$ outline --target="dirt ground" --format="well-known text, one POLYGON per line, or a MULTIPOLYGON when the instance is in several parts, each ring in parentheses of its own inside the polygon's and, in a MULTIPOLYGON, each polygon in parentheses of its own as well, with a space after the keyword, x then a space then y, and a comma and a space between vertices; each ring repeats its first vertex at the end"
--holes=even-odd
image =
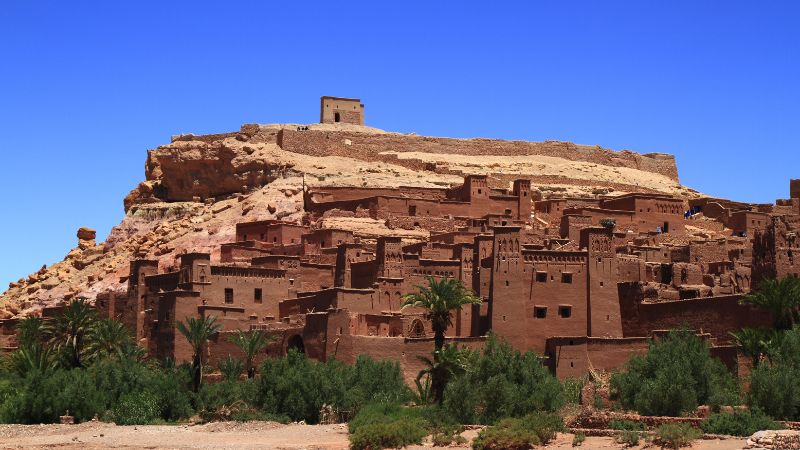
MULTIPOLYGON (((284 425, 268 422, 250 422, 240 423, 232 422, 189 425, 116 426, 112 424, 92 422, 76 425, 0 425, 0 448, 33 448, 86 449, 90 450, 111 448, 120 449, 216 449, 344 450, 348 448, 347 425, 304 425, 294 424, 284 425)), ((742 448, 746 441, 742 439, 725 440, 702 440, 694 443, 692 450, 730 450, 742 448)), ((618 449, 623 447, 607 437, 587 437, 581 449, 618 449)), ((571 449, 572 434, 560 434, 546 449, 571 449)), ((473 438, 478 432, 471 429, 463 434, 468 439, 473 438)), ((429 444, 411 448, 416 449, 431 448, 429 444)), ((470 448, 465 446, 450 448, 466 449, 470 448)))

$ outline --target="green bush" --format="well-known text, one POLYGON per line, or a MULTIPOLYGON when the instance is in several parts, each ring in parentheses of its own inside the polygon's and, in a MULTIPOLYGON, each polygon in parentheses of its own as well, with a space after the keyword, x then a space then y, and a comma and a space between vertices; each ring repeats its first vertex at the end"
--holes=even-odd
POLYGON ((300 353, 291 350, 285 359, 268 359, 262 364, 261 371, 262 375, 257 384, 256 406, 269 413, 285 415, 295 421, 303 420, 309 423, 318 423, 319 413, 323 405, 331 405, 339 411, 346 411, 354 414, 368 399, 376 399, 391 402, 400 402, 409 399, 410 392, 403 382, 398 363, 376 362, 366 357, 359 357, 354 367, 335 360, 319 363, 310 360, 300 353))
POLYGON ((697 429, 688 424, 680 423, 671 423, 659 426, 656 430, 655 441, 664 447, 670 448, 674 450, 678 450, 679 448, 691 445, 692 441, 701 437, 702 433, 697 429))
POLYGON ((428 433, 424 426, 424 422, 420 420, 411 420, 401 419, 392 422, 382 423, 367 424, 358 428, 356 432, 350 436, 350 448, 353 450, 372 450, 388 448, 401 448, 413 444, 421 444, 423 439, 428 433))
POLYGON ((585 442, 586 438, 586 436, 584 432, 580 431, 577 431, 573 437, 572 443, 572 447, 576 447, 580 446, 585 442))
POLYGON ((141 425, 151 423, 160 417, 160 412, 159 398, 154 394, 147 392, 140 392, 136 393, 128 393, 122 396, 112 409, 108 416, 113 422, 119 425, 141 425))
POLYGON ((643 432, 630 430, 624 430, 616 436, 615 436, 614 440, 618 443, 623 445, 626 447, 632 447, 638 445, 641 439, 643 432))
POLYGON ((244 370, 244 362, 241 360, 233 357, 229 355, 228 357, 220 361, 218 367, 222 376, 224 380, 234 381, 239 379, 244 370))
POLYGON ((626 371, 612 376, 611 385, 623 407, 648 415, 678 416, 685 412, 692 411, 700 404, 707 404, 716 407, 726 404, 735 404, 739 402, 738 387, 734 378, 720 361, 710 356, 707 344, 692 332, 686 329, 672 330, 663 340, 657 340, 652 343, 646 356, 633 356, 626 365, 626 371))
POLYGON ((608 427, 611 429, 625 431, 645 431, 645 425, 641 423, 627 420, 613 420, 609 422, 608 427))
POLYGON ((532 352, 522 353, 514 349, 506 342, 498 342, 496 338, 490 334, 482 353, 473 353, 467 356, 467 372, 451 381, 448 385, 445 394, 444 411, 460 423, 478 423, 491 424, 502 418, 521 417, 536 411, 554 411, 564 404, 564 396, 562 386, 541 363, 540 358, 532 352))
POLYGON ((766 430, 783 429, 782 425, 774 421, 763 413, 757 410, 755 411, 745 411, 730 413, 722 413, 714 414, 709 417, 700 424, 701 428, 705 433, 738 436, 750 436, 754 433, 760 430, 766 430))
POLYGON ((257 415, 255 408, 257 393, 257 385, 250 381, 236 381, 227 380, 217 383, 209 383, 203 384, 196 398, 197 413, 205 420, 239 420, 234 418, 249 415, 257 415))
POLYGON ((348 422, 348 431, 352 434, 358 431, 358 429, 364 426, 377 423, 389 423, 397 421, 419 421, 426 423, 427 421, 424 415, 426 409, 417 407, 413 408, 405 407, 397 403, 392 403, 381 402, 365 405, 353 419, 348 422))
POLYGON ((750 389, 747 401, 752 409, 759 409, 772 418, 784 420, 800 420, 800 328, 796 328, 779 334, 774 343, 768 350, 768 360, 763 362, 753 369, 750 376, 750 389))
POLYGON ((490 426, 481 431, 473 441, 472 446, 473 450, 497 450, 502 449, 517 450, 528 449, 537 445, 546 445, 556 436, 557 432, 564 431, 563 421, 558 415, 537 412, 521 418, 515 418, 503 419, 494 426, 490 426))
POLYGON ((347 424, 350 435, 351 449, 367 449, 398 448, 412 444, 419 444, 429 432, 429 425, 423 416, 423 408, 408 408, 395 403, 380 402, 366 405, 360 409, 359 413, 347 424))
MULTIPOLYGON (((98 361, 87 368, 61 369, 46 373, 33 372, 23 378, 4 378, 12 384, 6 386, 7 396, 1 406, 0 417, 6 423, 54 423, 68 410, 79 422, 89 420, 96 416, 105 417, 112 414, 112 410, 119 407, 123 397, 138 393, 154 397, 157 410, 156 418, 170 422, 193 414, 190 402, 191 398, 185 379, 178 372, 153 369, 134 361, 107 360, 98 361)), ((130 406, 134 400, 129 397, 126 401, 130 406)))

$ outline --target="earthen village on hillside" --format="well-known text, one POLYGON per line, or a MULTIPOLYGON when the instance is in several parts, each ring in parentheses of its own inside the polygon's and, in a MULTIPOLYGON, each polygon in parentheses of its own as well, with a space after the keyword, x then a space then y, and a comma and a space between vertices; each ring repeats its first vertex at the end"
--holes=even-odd
POLYGON ((458 279, 482 301, 453 312, 446 342, 480 349, 491 332, 521 350, 535 350, 557 378, 579 377, 590 371, 618 371, 633 354, 646 353, 650 340, 671 329, 685 325, 708 342, 712 350, 733 372, 747 371, 750 360, 739 352, 730 332, 746 327, 770 326, 772 317, 740 300, 766 279, 800 275, 800 180, 787 180, 789 198, 770 204, 751 204, 709 197, 679 185, 676 163, 670 155, 622 152, 552 141, 538 143, 484 139, 447 139, 386 132, 365 126, 365 107, 358 99, 321 97, 319 125, 244 125, 237 133, 174 136, 171 143, 147 152, 147 179, 125 199, 126 217, 104 243, 95 243, 92 229, 79 231, 80 245, 63 261, 12 284, 3 297, 2 348, 8 352, 16 349, 16 322, 28 315, 56 316, 70 299, 87 298, 102 316, 120 320, 150 356, 190 362, 193 349, 175 327, 191 317, 215 317, 222 326, 205 351, 210 365, 240 351, 226 338, 240 330, 261 330, 274 338, 257 359, 283 355, 293 347, 316 360, 354 362, 358 354, 397 361, 407 379, 412 380, 423 367, 419 356, 430 355, 434 335, 425 310, 403 307, 404 298, 432 279, 458 279))

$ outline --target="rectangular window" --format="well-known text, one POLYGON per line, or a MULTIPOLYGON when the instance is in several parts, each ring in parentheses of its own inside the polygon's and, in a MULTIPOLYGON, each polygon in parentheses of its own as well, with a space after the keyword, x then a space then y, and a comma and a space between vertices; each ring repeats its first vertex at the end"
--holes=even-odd
POLYGON ((545 272, 536 272, 536 281, 539 282, 547 282, 547 273, 545 272))
POLYGON ((571 306, 568 306, 563 305, 559 306, 559 316, 563 318, 567 318, 571 317, 571 306))
POLYGON ((225 288, 224 293, 224 303, 229 304, 233 303, 233 289, 231 288, 225 288))
POLYGON ((542 319, 546 318, 547 314, 547 307, 535 307, 534 310, 534 317, 538 319, 542 319))
POLYGON ((561 279, 562 283, 572 284, 573 273, 568 273, 564 272, 566 273, 562 273, 561 279))
POLYGON ((262 303, 262 289, 260 288, 255 288, 254 293, 254 299, 255 303, 262 303))

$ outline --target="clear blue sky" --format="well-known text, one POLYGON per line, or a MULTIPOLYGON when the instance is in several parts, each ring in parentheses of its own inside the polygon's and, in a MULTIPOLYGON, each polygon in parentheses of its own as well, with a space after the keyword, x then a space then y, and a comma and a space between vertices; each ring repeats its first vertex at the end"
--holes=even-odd
POLYGON ((676 154, 682 182, 701 191, 738 200, 765 202, 788 196, 788 179, 800 177, 800 2, 674 1, 498 2, 354 2, 55 1, 4 0, 0 9, 0 149, 3 158, 0 186, 0 286, 61 259, 76 243, 75 230, 84 225, 97 228, 101 240, 123 217, 122 199, 144 176, 145 150, 169 141, 170 134, 234 131, 243 123, 317 122, 320 95, 361 97, 369 126, 428 135, 536 140, 555 139, 622 149, 676 154))

